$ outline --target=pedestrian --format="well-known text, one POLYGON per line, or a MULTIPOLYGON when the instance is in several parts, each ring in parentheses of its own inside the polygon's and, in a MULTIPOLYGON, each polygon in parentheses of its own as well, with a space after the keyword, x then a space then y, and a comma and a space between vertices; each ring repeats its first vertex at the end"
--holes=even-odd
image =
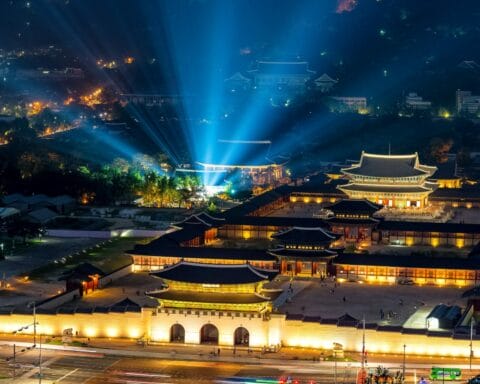
POLYGON ((220 348, 218 348, 218 356, 220 356, 220 348))
POLYGON ((345 304, 346 300, 346 297, 344 295, 343 297, 343 301, 345 304))

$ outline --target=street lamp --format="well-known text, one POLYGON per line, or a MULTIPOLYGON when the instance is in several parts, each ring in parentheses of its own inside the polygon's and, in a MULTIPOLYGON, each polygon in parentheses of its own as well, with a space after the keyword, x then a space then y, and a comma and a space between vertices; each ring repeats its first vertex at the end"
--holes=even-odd
POLYGON ((474 352, 473 349, 473 331, 474 319, 473 315, 472 315, 470 323, 470 343, 469 347, 470 347, 469 362, 469 366, 470 372, 472 369, 472 361, 474 352))
POLYGON ((34 335, 33 346, 35 349, 36 345, 36 327, 37 323, 36 318, 36 305, 35 301, 33 301, 28 304, 29 306, 33 306, 33 325, 34 335))

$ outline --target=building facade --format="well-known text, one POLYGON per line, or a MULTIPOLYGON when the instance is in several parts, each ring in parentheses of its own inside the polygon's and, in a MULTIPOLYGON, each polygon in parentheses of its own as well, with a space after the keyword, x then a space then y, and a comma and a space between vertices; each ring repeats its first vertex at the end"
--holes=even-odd
POLYGON ((436 189, 436 184, 426 181, 436 172, 436 167, 420 164, 418 154, 404 155, 381 155, 362 152, 359 163, 341 170, 348 179, 350 183, 337 187, 351 199, 367 199, 375 203, 391 208, 413 209, 418 208, 425 208, 428 204, 428 196, 436 189))

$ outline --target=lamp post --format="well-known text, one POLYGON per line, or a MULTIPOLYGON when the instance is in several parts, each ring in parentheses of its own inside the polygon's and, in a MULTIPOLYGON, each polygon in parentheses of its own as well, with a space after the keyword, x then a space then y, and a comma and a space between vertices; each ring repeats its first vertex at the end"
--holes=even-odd
POLYGON ((470 346, 469 362, 469 366, 470 372, 472 369, 472 361, 474 352, 473 351, 473 329, 474 321, 473 314, 470 323, 470 341, 469 348, 470 346))
POLYGON ((29 305, 33 305, 33 327, 34 335, 33 346, 35 349, 36 345, 36 327, 37 323, 36 318, 36 305, 34 300, 33 302, 29 303, 29 305))
POLYGON ((337 352, 335 348, 335 346, 333 351, 334 353, 334 384, 337 384, 337 352))
POLYGON ((404 344, 403 347, 403 368, 402 370, 403 380, 405 383, 405 379, 406 363, 406 344, 404 344))

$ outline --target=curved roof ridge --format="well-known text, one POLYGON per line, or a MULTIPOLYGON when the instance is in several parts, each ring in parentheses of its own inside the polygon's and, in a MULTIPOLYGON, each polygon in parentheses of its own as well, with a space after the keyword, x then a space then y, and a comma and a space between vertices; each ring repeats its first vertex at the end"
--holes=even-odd
POLYGON ((361 156, 373 157, 378 158, 382 158, 386 157, 391 158, 418 158, 418 152, 415 152, 411 154, 399 154, 395 155, 389 154, 380 154, 370 153, 363 151, 362 152, 361 156))

